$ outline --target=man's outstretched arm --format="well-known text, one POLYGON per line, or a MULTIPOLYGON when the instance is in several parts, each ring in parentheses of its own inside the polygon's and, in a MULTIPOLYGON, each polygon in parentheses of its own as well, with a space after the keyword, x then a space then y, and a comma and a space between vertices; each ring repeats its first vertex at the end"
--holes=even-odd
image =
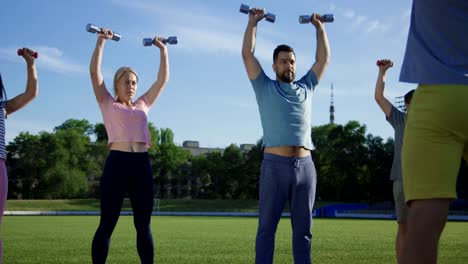
POLYGON ((248 76, 250 80, 255 80, 259 75, 262 69, 257 59, 254 55, 256 40, 256 34, 258 21, 260 21, 265 15, 265 10, 263 9, 253 8, 249 14, 249 18, 246 30, 244 35, 242 51, 242 56, 247 72, 248 76))

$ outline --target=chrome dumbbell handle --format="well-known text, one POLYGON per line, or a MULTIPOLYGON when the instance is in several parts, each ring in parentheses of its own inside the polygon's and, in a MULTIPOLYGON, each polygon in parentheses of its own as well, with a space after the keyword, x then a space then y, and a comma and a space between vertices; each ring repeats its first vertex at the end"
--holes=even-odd
MULTIPOLYGON (((86 27, 86 30, 91 33, 102 33, 102 29, 94 25, 89 23, 86 27)), ((121 39, 121 35, 119 33, 115 32, 113 32, 112 40, 117 41, 119 41, 121 39)))
MULTIPOLYGON (((239 10, 241 13, 248 14, 252 11, 251 10, 249 6, 244 4, 241 4, 240 10, 239 10)), ((271 13, 267 13, 265 16, 265 19, 269 22, 274 23, 276 19, 276 15, 275 15, 271 13)))
MULTIPOLYGON (((165 44, 169 44, 174 45, 178 43, 178 40, 176 36, 171 36, 166 39, 164 39, 161 41, 165 44)), ((153 44, 153 39, 151 38, 144 38, 143 41, 143 45, 146 46, 152 46, 153 44)))
MULTIPOLYGON (((334 21, 334 15, 332 14, 324 14, 319 17, 320 21, 324 23, 330 23, 334 21)), ((306 24, 311 22, 311 16, 309 15, 303 15, 299 16, 299 22, 302 24, 306 24)))

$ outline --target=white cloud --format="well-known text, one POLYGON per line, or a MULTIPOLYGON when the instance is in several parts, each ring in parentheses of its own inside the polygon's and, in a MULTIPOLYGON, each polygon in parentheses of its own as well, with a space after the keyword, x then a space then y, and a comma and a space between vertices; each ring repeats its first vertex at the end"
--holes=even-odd
MULTIPOLYGON (((240 16, 239 23, 235 23, 218 14, 214 9, 209 9, 209 6, 199 6, 195 4, 188 6, 184 3, 183 9, 167 2, 163 3, 158 3, 142 0, 113 0, 113 3, 127 7, 136 9, 150 13, 153 17, 154 13, 160 15, 159 19, 162 19, 167 22, 164 31, 170 32, 171 35, 181 36, 179 38, 178 49, 193 52, 193 51, 234 56, 240 57, 245 27, 247 20, 243 14, 235 14, 240 16)), ((287 38, 284 33, 262 26, 261 34, 257 35, 257 42, 255 52, 255 56, 262 62, 266 62, 271 63, 273 50, 277 47, 276 40, 287 38)), ((310 65, 305 65, 305 67, 310 67, 310 65)))
POLYGON ((401 24, 399 32, 396 33, 393 42, 396 43, 406 42, 408 34, 409 27, 410 21, 411 12, 411 8, 407 8, 400 17, 400 24, 401 24))
POLYGON ((225 32, 215 31, 196 27, 178 26, 174 26, 172 27, 177 36, 182 34, 183 38, 178 44, 180 48, 192 50, 200 50, 215 52, 221 51, 226 52, 232 54, 239 54, 242 42, 237 35, 225 32))
POLYGON ((141 10, 154 16, 156 14, 166 21, 170 21, 172 23, 182 22, 184 25, 196 23, 212 27, 213 25, 217 25, 218 27, 226 29, 228 25, 225 18, 211 15, 211 12, 202 6, 198 6, 192 5, 188 7, 181 8, 181 6, 173 5, 168 5, 164 3, 148 1, 134 0, 112 0, 115 4, 135 9, 141 10))
MULTIPOLYGON (((179 38, 178 48, 190 51, 199 51, 218 54, 221 53, 240 57, 242 45, 243 31, 239 31, 239 25, 227 22, 224 17, 211 15, 216 12, 200 6, 193 5, 184 9, 166 4, 150 2, 138 0, 131 1, 125 0, 113 0, 114 3, 123 6, 161 15, 160 19, 170 20, 165 31, 170 31, 172 35, 184 36, 179 38)), ((258 38, 255 54, 259 60, 266 60, 270 61, 272 52, 276 46, 270 41, 263 38, 258 38)))
MULTIPOLYGON (((210 53, 222 53, 236 56, 240 56, 242 45, 242 38, 240 38, 238 33, 233 33, 218 31, 211 29, 205 29, 200 27, 174 26, 172 28, 177 35, 182 35, 183 39, 179 43, 179 48, 188 50, 189 51, 202 51, 210 53)), ((270 61, 273 49, 277 46, 267 40, 257 39, 257 43, 255 54, 258 59, 270 61)))
MULTIPOLYGON (((82 74, 87 72, 87 67, 82 65, 73 63, 65 59, 62 51, 54 47, 42 46, 37 46, 35 47, 31 47, 31 49, 37 51, 39 55, 38 60, 36 64, 38 68, 43 68, 47 70, 59 73, 78 73, 82 74)), ((13 62, 22 62, 17 57, 17 49, 13 48, 0 48, 0 57, 13 62)))
POLYGON ((357 27, 364 23, 367 19, 367 17, 365 16, 360 15, 356 16, 356 18, 352 25, 352 27, 357 27))
POLYGON ((355 18, 353 17, 356 15, 354 11, 350 9, 346 9, 348 10, 344 10, 343 14, 344 16, 345 17, 349 19, 355 18))
POLYGON ((43 67, 51 71, 59 73, 78 73, 82 74, 88 72, 88 68, 83 65, 73 63, 64 58, 62 51, 53 47, 49 47, 43 46, 35 48, 38 52, 40 57, 40 61, 38 61, 38 67, 43 67))
POLYGON ((371 20, 367 17, 363 15, 356 13, 353 9, 349 9, 337 8, 338 13, 340 13, 343 17, 352 21, 351 23, 347 23, 349 24, 352 31, 362 30, 367 33, 376 32, 384 32, 389 29, 391 25, 383 24, 380 20, 374 19, 376 20, 371 20))
MULTIPOLYGON (((184 8, 180 9, 180 5, 172 4, 168 1, 162 3, 160 2, 156 3, 151 1, 139 0, 113 0, 113 3, 119 5, 129 8, 140 10, 147 13, 153 18, 157 14, 159 20, 165 20, 165 25, 157 24, 158 31, 162 30, 167 31, 171 29, 168 25, 184 27, 190 27, 195 29, 202 28, 213 29, 213 35, 219 33, 231 32, 240 33, 236 36, 242 39, 247 20, 247 16, 238 12, 233 12, 231 16, 238 18, 239 23, 232 23, 232 21, 219 13, 216 9, 211 7, 211 5, 204 5, 192 3, 188 1, 184 3, 184 8)), ((261 26, 261 30, 262 36, 268 36, 274 38, 288 38, 282 33, 269 26, 261 26)), ((139 29, 138 36, 142 35, 141 29, 139 29)), ((261 23, 271 24, 264 21, 261 23)))
POLYGON ((379 21, 378 20, 374 20, 374 21, 369 22, 368 26, 367 24, 366 32, 369 33, 375 30, 379 29, 380 25, 381 26, 379 21))

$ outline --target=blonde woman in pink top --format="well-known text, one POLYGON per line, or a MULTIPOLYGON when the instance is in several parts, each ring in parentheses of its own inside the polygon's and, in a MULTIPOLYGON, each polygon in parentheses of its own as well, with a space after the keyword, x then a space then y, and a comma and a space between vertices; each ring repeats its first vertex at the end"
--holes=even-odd
POLYGON ((137 91, 138 77, 137 73, 130 67, 121 67, 114 76, 114 97, 109 93, 105 84, 101 71, 102 56, 105 42, 113 36, 112 31, 104 28, 98 35, 96 44, 90 65, 90 73, 94 92, 103 116, 104 123, 108 136, 109 155, 106 161, 100 181, 100 201, 101 213, 100 222, 92 242, 92 263, 105 263, 108 253, 111 235, 119 217, 124 198, 127 193, 132 206, 137 237, 137 248, 141 263, 153 263, 154 255, 153 241, 150 226, 153 204, 153 178, 147 151, 151 141, 148 128, 147 113, 159 96, 167 83, 169 76, 168 51, 161 37, 155 37, 152 42, 160 50, 160 63, 157 81, 141 96, 134 101, 134 97, 137 91))

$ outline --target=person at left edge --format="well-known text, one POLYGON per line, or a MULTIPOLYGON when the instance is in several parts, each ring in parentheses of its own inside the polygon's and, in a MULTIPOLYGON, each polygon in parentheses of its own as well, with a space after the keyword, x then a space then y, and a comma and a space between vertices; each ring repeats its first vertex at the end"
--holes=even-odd
MULTIPOLYGON (((26 63, 27 73, 26 91, 13 98, 8 100, 2 79, 0 74, 0 150, 0 229, 2 223, 2 219, 6 203, 8 186, 8 180, 5 162, 7 158, 5 139, 5 120, 8 115, 20 109, 37 97, 38 93, 38 80, 34 57, 33 56, 33 51, 28 48, 22 48, 21 56, 23 57, 26 63)), ((2 263, 2 244, 1 229, 0 231, 0 264, 2 263)))

